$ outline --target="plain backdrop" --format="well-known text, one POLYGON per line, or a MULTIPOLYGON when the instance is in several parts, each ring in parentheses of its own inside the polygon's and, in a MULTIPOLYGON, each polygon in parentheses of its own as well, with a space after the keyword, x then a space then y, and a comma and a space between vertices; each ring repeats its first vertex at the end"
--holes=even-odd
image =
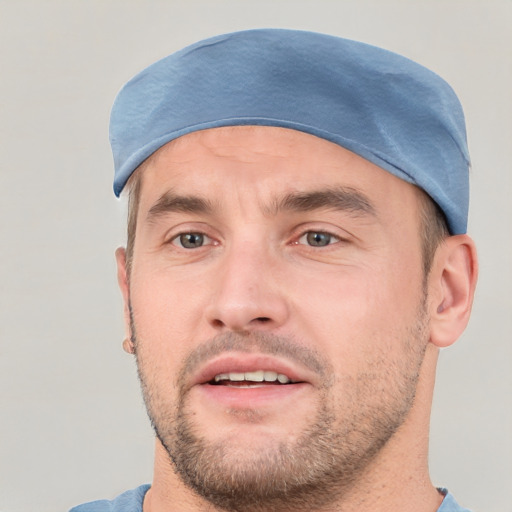
POLYGON ((512 487, 512 1, 269 0, 151 1, 65 0, 0 0, 0 471, 0 512, 58 512, 84 501, 112 496, 152 479, 153 436, 144 411, 132 358, 122 352, 122 306, 115 280, 114 249, 124 243, 125 204, 112 196, 112 165, 107 136, 109 111, 119 87, 141 68, 185 45, 215 34, 248 28, 273 27, 308 29, 364 41, 404 54, 441 74, 455 88, 465 108, 473 166, 470 231, 479 246, 481 274, 472 320, 461 340, 441 353, 432 421, 431 470, 434 483, 448 487, 464 505, 481 512, 511 511, 512 487))

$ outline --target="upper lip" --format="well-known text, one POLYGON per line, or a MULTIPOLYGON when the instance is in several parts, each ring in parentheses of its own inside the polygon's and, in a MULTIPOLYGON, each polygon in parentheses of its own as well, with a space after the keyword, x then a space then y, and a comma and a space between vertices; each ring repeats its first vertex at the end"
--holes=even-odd
POLYGON ((312 372, 301 365, 298 366, 292 362, 264 354, 251 353, 229 352, 217 356, 199 368, 194 374, 191 382, 192 386, 196 385, 205 384, 213 380, 216 375, 227 373, 240 373, 251 372, 260 370, 271 371, 285 375, 294 382, 311 382, 313 378, 312 372))

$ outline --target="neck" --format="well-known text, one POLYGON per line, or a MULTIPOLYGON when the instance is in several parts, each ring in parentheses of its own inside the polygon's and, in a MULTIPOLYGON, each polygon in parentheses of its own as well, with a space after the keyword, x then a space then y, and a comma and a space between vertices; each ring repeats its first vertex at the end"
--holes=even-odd
MULTIPOLYGON (((430 413, 438 350, 429 343, 422 368, 414 404, 406 420, 379 453, 350 489, 345 492, 337 502, 321 509, 312 510, 309 506, 307 512, 407 512, 411 510, 418 512, 436 512, 442 501, 442 497, 430 480, 428 468, 428 437, 430 413)), ((173 466, 165 449, 158 440, 156 441, 154 475, 152 486, 146 496, 144 503, 144 512, 208 512, 221 511, 186 487, 174 470, 173 466)), ((282 509, 271 509, 278 512, 282 509)), ((281 512, 289 512, 286 508, 281 512)), ((293 512, 299 512, 295 507, 293 512)))

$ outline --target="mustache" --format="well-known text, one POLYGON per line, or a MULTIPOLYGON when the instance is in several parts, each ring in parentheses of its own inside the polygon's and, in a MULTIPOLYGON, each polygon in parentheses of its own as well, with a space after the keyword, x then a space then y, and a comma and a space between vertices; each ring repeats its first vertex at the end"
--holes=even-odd
POLYGON ((298 343, 292 339, 265 332, 250 332, 246 333, 226 332, 216 336, 196 347, 184 360, 178 378, 178 383, 182 385, 190 374, 196 371, 210 360, 226 352, 258 353, 275 356, 283 357, 290 361, 303 366, 322 377, 329 373, 331 366, 318 352, 298 343))

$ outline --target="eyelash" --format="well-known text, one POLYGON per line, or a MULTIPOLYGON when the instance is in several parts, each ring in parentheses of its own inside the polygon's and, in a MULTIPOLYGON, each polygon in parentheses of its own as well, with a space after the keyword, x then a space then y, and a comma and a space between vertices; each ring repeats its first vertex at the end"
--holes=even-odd
POLYGON ((188 250, 200 248, 210 244, 217 245, 212 238, 205 234, 199 231, 189 231, 180 233, 173 237, 170 241, 171 244, 182 249, 188 250), (200 237, 204 240, 205 239, 210 242, 207 244, 202 243, 199 247, 185 247, 183 243, 185 237, 200 237))
POLYGON ((308 247, 320 248, 327 247, 341 241, 341 239, 335 235, 326 231, 318 230, 308 230, 303 233, 298 239, 295 243, 298 244, 303 240, 308 247), (320 241, 321 237, 325 237, 326 241, 325 245, 316 245, 313 243, 314 237, 318 240, 315 241, 320 241))

